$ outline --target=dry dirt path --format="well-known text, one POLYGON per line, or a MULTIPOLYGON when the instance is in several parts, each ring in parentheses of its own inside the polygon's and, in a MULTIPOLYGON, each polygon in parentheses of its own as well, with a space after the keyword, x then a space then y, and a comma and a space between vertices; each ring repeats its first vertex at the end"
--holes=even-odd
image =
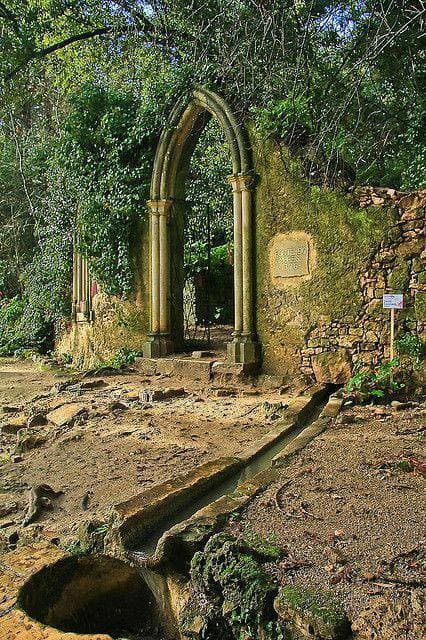
POLYGON ((33 397, 48 391, 54 383, 64 376, 64 373, 59 371, 55 372, 41 367, 30 361, 11 358, 0 358, 0 404, 19 404, 30 401, 33 397))
POLYGON ((0 420, 3 426, 0 436, 0 533, 4 546, 13 548, 18 536, 21 542, 38 538, 59 539, 64 546, 76 538, 79 523, 91 519, 106 520, 110 506, 211 459, 237 454, 268 431, 279 413, 271 416, 270 405, 287 401, 275 391, 265 391, 244 386, 229 396, 206 384, 172 379, 166 376, 148 376, 135 372, 83 379, 83 384, 67 384, 52 372, 40 370, 34 363, 0 359, 0 420), (26 526, 21 526, 27 507, 29 489, 46 484, 61 495, 54 496, 47 494, 42 498, 44 505, 37 518, 26 526), (151 403, 139 401, 139 391, 145 389, 183 388, 183 394, 176 397, 151 403), (27 424, 33 415, 35 424, 28 429, 27 424), (10 404, 18 410, 5 413, 10 404))
POLYGON ((282 473, 280 479, 253 501, 233 527, 251 532, 274 541, 285 549, 285 556, 281 562, 270 567, 275 580, 282 585, 288 584, 315 592, 331 591, 342 601, 359 640, 417 640, 424 638, 426 602, 425 541, 426 406, 414 406, 403 410, 399 407, 365 407, 351 408, 338 416, 331 427, 296 456, 282 473))

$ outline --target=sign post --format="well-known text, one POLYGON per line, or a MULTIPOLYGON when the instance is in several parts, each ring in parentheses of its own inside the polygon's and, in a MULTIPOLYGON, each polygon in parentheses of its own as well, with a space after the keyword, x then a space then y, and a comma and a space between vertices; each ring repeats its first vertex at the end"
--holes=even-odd
POLYGON ((404 299, 403 294, 383 294, 383 308, 391 310, 390 319, 391 326, 390 327, 390 360, 392 361, 394 357, 394 347, 395 325, 395 309, 403 309, 404 305, 404 299))

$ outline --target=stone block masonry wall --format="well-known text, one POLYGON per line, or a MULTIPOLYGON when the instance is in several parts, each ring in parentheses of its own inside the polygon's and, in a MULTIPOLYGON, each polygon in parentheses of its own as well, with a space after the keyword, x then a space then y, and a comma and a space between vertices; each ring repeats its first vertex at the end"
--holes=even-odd
POLYGON ((374 365, 389 357, 389 311, 382 309, 383 294, 393 292, 404 293, 405 309, 397 312, 397 330, 415 332, 420 337, 426 340, 426 273, 425 218, 426 191, 407 194, 390 189, 367 187, 353 189, 352 197, 361 209, 371 206, 394 207, 397 211, 396 224, 389 231, 381 242, 378 250, 357 274, 361 296, 361 304, 355 319, 348 322, 325 317, 305 337, 305 344, 300 350, 300 363, 302 372, 319 380, 345 381, 350 374, 352 365, 359 361, 374 365))

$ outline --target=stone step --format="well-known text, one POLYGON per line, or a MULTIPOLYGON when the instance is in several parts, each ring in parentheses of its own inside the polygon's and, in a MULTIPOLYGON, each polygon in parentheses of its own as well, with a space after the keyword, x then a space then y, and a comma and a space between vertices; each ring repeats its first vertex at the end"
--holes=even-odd
POLYGON ((147 376, 162 375, 166 375, 189 380, 205 382, 209 382, 214 381, 220 384, 231 384, 247 382, 253 373, 253 369, 248 365, 227 363, 213 355, 211 358, 203 357, 199 359, 192 357, 181 358, 183 357, 154 359, 139 357, 135 359, 135 368, 142 374, 147 376))

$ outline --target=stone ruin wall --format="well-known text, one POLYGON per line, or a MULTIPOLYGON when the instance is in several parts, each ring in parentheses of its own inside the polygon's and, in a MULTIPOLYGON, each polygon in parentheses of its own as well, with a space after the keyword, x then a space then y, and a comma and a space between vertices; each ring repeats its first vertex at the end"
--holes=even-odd
POLYGON ((344 363, 353 364, 359 362, 375 365, 390 357, 389 344, 389 310, 382 310, 382 294, 392 292, 404 293, 405 309, 397 313, 398 328, 418 334, 420 338, 426 339, 426 254, 424 237, 425 219, 426 191, 406 195, 392 189, 365 187, 354 189, 354 195, 362 209, 368 206, 395 207, 399 215, 391 239, 382 240, 377 254, 357 273, 362 297, 361 309, 351 324, 335 320, 318 326, 306 335, 305 345, 300 349, 301 371, 306 375, 320 378, 327 375, 329 355, 341 351, 341 363, 343 378, 350 374, 344 363))
MULTIPOLYGON (((341 297, 340 307, 335 305, 335 318, 327 303, 327 286, 324 280, 318 286, 314 286, 318 258, 323 259, 322 276, 327 267, 327 257, 318 245, 319 237, 310 236, 315 254, 312 259, 312 283, 306 282, 306 276, 299 277, 299 284, 279 290, 274 284, 273 272, 269 272, 269 285, 266 289, 268 301, 261 300, 261 313, 267 320, 267 330, 263 329, 265 348, 265 370, 272 363, 272 374, 281 372, 268 351, 268 341, 279 351, 279 336, 284 337, 289 326, 293 327, 286 344, 281 340, 284 374, 292 376, 287 364, 292 361, 304 378, 311 381, 344 383, 351 376, 354 364, 358 362, 375 365, 389 358, 390 326, 390 311, 382 308, 383 293, 404 293, 404 310, 397 312, 397 330, 415 332, 421 339, 426 340, 426 254, 424 237, 426 192, 402 193, 390 188, 355 187, 346 198, 352 206, 360 211, 367 209, 380 219, 380 209, 385 214, 380 241, 375 245, 372 237, 372 255, 361 261, 359 268, 353 272, 351 287, 346 292, 343 277, 343 264, 330 288, 337 288, 341 297), (309 317, 309 307, 301 301, 305 296, 310 299, 311 311, 314 305, 320 311, 316 318, 309 317), (355 299, 356 304, 345 311, 346 297, 355 299), (287 325, 283 327, 283 315, 287 325), (325 301, 322 309, 321 300, 325 301)), ((301 231, 289 233, 286 238, 309 229, 309 216, 305 216, 307 224, 295 222, 301 231)), ((345 257, 350 258, 351 244, 342 247, 343 263, 345 257)), ((329 237, 329 253, 337 251, 335 243, 329 237)), ((277 232, 285 229, 283 222, 278 222, 277 232)), ((288 278, 289 283, 294 285, 297 278, 288 278)), ((356 252, 360 249, 354 243, 351 251, 356 252)), ((330 227, 334 223, 331 216, 330 227)))
MULTIPOLYGON (((262 349, 262 373, 279 376, 289 383, 302 376, 307 380, 345 382, 350 376, 357 361, 375 364, 389 356, 389 311, 381 309, 383 292, 401 292, 405 294, 406 309, 398 314, 398 328, 414 332, 426 339, 426 257, 424 237, 426 191, 407 194, 384 188, 356 187, 347 194, 308 185, 303 179, 291 177, 281 150, 253 141, 255 168, 259 177, 256 191, 255 254, 256 324, 262 349), (300 242, 305 248, 298 257, 308 263, 285 278, 275 278, 270 251, 278 237, 287 249, 300 242)), ((141 349, 148 329, 148 239, 146 234, 139 237, 136 250, 144 259, 139 269, 134 297, 127 301, 114 300, 98 294, 94 300, 95 322, 79 325, 68 325, 57 342, 58 351, 70 353, 79 365, 89 367, 112 356, 119 347, 141 349)))

